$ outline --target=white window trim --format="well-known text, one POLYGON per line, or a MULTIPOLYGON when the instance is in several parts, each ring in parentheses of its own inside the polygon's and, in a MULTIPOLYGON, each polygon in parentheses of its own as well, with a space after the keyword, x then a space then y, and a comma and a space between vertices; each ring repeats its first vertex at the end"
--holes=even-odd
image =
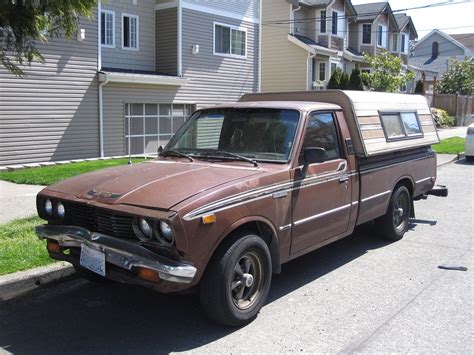
POLYGON ((377 34, 376 43, 378 48, 383 48, 387 49, 388 32, 388 28, 386 25, 378 24, 377 27, 377 34), (380 28, 382 28, 381 33, 382 33, 382 37, 381 38, 382 42, 383 43, 379 44, 379 36, 380 28), (385 46, 384 43, 384 38, 385 40, 385 46))
POLYGON ((328 27, 327 12, 329 12, 325 9, 324 9, 320 10, 319 11, 319 20, 318 33, 326 35, 328 32, 328 27), (325 12, 325 31, 323 32, 321 31, 322 21, 322 14, 323 10, 325 12))
MULTIPOLYGON (((103 13, 112 15, 112 43, 111 45, 107 44, 103 44, 100 40, 101 46, 101 47, 110 48, 115 48, 115 12, 113 11, 102 9, 101 10, 101 15, 103 13)), ((99 32, 99 36, 101 36, 102 27, 101 18, 99 21, 100 25, 99 32)))
POLYGON ((408 54, 409 46, 409 37, 408 33, 402 32, 400 35, 400 53, 404 54, 408 54), (404 35, 405 37, 405 44, 404 42, 405 49, 403 52, 401 49, 401 40, 403 37, 404 35))
POLYGON ((396 32, 394 32, 390 38, 390 51, 393 53, 398 53, 400 50, 400 33, 396 32), (393 38, 396 34, 397 38, 397 42, 396 40, 397 47, 395 50, 393 47, 393 38))
POLYGON ((365 46, 366 45, 372 45, 372 40, 373 24, 369 23, 364 23, 360 24, 360 41, 361 45, 365 46), (364 25, 369 25, 371 26, 370 35, 370 42, 368 43, 364 43, 363 40, 363 31, 364 25))
POLYGON ((139 49, 139 16, 126 13, 122 13, 121 16, 121 22, 122 48, 123 50, 127 50, 138 51, 139 49), (124 44, 124 19, 125 17, 134 18, 136 18, 137 27, 136 30, 137 35, 136 42, 136 48, 134 47, 125 47, 124 44))
POLYGON ((341 18, 344 22, 344 25, 346 24, 345 18, 344 16, 344 12, 336 10, 331 10, 331 22, 330 35, 336 37, 340 38, 344 38, 345 35, 344 31, 345 29, 344 28, 345 26, 339 26, 339 21, 341 18), (332 32, 333 20, 333 14, 334 12, 337 13, 337 34, 335 34, 332 32))
MULTIPOLYGON (((236 26, 218 22, 213 22, 213 55, 218 56, 234 58, 241 59, 247 59, 247 55, 248 51, 247 49, 248 43, 248 38, 247 29, 243 27, 236 26), (230 53, 228 54, 224 53, 216 52, 216 45, 215 38, 216 30, 215 32, 216 26, 217 25, 224 27, 227 27, 231 29, 240 31, 245 32, 245 55, 238 55, 230 53)), ((231 33, 230 43, 230 47, 232 47, 232 35, 231 33)))

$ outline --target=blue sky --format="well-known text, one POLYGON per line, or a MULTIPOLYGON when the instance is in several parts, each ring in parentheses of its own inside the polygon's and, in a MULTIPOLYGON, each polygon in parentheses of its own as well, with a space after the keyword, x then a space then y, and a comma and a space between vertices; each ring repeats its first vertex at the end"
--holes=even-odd
MULTIPOLYGON (((455 4, 462 0, 452 0, 452 4, 436 7, 407 11, 407 14, 411 16, 417 30, 420 39, 429 32, 435 28, 451 34, 460 33, 474 33, 474 0, 467 3, 455 4)), ((390 5, 393 10, 408 8, 444 2, 449 0, 389 0, 390 5)), ((351 0, 354 5, 373 2, 379 2, 384 0, 351 0)))

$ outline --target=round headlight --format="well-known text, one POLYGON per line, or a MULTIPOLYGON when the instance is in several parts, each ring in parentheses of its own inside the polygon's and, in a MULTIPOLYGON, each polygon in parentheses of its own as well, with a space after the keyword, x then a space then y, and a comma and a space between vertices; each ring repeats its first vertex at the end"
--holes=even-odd
POLYGON ((46 199, 44 205, 44 209, 46 213, 48 216, 52 216, 53 214, 53 205, 51 200, 50 199, 46 199))
POLYGON ((153 235, 153 229, 145 218, 140 218, 138 221, 138 227, 143 234, 147 239, 150 239, 153 235))
POLYGON ((171 227, 167 222, 163 221, 161 221, 159 225, 159 228, 160 232, 158 238, 163 244, 170 245, 172 244, 174 240, 173 235, 173 231, 171 227))
POLYGON ((65 208, 62 202, 60 200, 56 205, 56 213, 59 218, 63 219, 65 216, 65 208))

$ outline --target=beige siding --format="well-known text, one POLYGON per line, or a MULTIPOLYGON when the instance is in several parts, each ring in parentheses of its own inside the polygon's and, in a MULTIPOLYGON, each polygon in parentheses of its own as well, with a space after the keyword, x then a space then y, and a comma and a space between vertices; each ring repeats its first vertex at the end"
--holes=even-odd
POLYGON ((85 29, 87 38, 82 42, 75 40, 53 39, 47 44, 39 44, 38 48, 45 58, 45 64, 35 63, 23 68, 27 76, 23 79, 14 76, 0 66, 0 165, 55 160, 95 157, 99 156, 98 109, 97 58, 97 28, 95 22, 81 21, 79 27, 85 29))
POLYGON ((156 41, 156 71, 172 75, 177 75, 177 8, 172 8, 170 9, 156 11, 155 29, 156 41))
POLYGON ((280 91, 307 90, 307 52, 294 44, 289 42, 287 38, 289 32, 289 28, 281 25, 265 25, 265 22, 277 19, 289 20, 290 4, 284 0, 262 0, 262 67, 261 71, 262 85, 262 92, 280 91))
POLYGON ((144 70, 155 71, 155 42, 153 29, 155 28, 155 0, 139 0, 135 6, 132 0, 112 0, 108 1, 102 1, 101 9, 114 11, 115 15, 115 48, 102 47, 102 67, 136 70, 144 70), (139 37, 138 50, 122 49, 122 13, 139 16, 139 37))

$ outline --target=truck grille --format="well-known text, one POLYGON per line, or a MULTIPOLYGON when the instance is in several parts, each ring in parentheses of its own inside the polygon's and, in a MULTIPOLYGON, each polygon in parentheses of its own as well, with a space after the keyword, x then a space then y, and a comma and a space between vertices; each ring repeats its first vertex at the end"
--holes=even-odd
POLYGON ((64 203, 69 220, 72 225, 82 227, 94 232, 99 232, 111 236, 123 239, 136 239, 133 229, 133 217, 128 215, 121 214, 103 209, 82 204, 70 203, 64 203))

